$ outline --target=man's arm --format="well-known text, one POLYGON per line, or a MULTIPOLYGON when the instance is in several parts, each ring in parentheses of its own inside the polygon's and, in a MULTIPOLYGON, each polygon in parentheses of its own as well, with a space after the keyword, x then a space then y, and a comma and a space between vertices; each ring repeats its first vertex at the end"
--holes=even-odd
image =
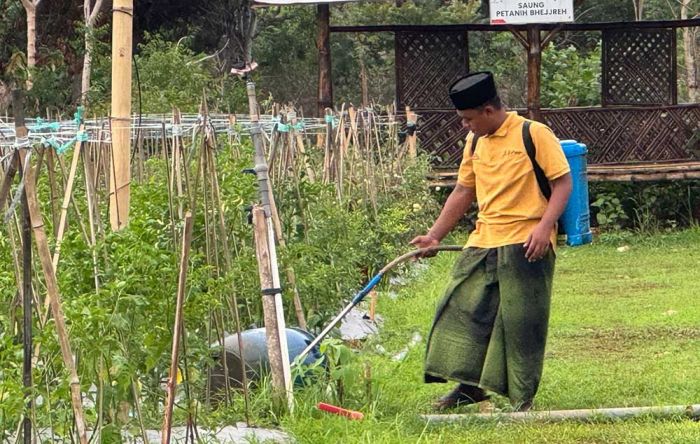
POLYGON ((450 232, 470 207, 475 197, 475 189, 463 186, 457 183, 454 189, 446 201, 439 216, 430 229, 426 234, 415 237, 410 243, 419 248, 424 248, 439 245, 441 240, 450 232))
POLYGON ((525 257, 530 261, 540 260, 548 250, 550 243, 550 236, 555 225, 565 208, 572 189, 572 180, 570 172, 550 181, 551 191, 551 196, 546 209, 541 220, 529 236, 524 246, 526 249, 525 257))

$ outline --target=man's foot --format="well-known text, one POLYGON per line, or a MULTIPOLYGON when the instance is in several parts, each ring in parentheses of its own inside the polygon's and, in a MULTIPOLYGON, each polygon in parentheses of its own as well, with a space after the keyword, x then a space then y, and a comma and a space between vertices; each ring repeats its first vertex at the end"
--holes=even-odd
POLYGON ((477 403, 489 399, 489 396, 480 388, 464 384, 459 384, 448 394, 440 398, 433 404, 433 408, 437 410, 444 410, 453 408, 462 405, 467 405, 477 403))
POLYGON ((514 411, 517 412, 527 412, 531 410, 533 405, 532 399, 528 401, 525 401, 514 405, 514 411))

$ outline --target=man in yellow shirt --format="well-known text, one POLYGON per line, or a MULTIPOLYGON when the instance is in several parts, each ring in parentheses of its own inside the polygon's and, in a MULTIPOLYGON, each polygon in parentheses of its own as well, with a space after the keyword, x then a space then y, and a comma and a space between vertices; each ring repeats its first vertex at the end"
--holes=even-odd
POLYGON ((425 365, 425 382, 458 381, 458 386, 434 405, 442 409, 489 399, 486 390, 507 396, 516 410, 530 410, 541 377, 549 314, 558 219, 565 208, 572 186, 568 163, 558 140, 549 128, 538 122, 528 121, 503 107, 497 93, 492 73, 476 72, 457 80, 450 88, 449 93, 465 128, 469 131, 456 186, 448 198, 438 218, 428 232, 410 241, 419 248, 438 245, 470 207, 475 198, 478 204, 478 215, 475 229, 470 234, 465 250, 453 268, 451 281, 439 307, 429 336, 425 365), (535 150, 534 162, 530 159, 523 139, 527 133, 531 137, 535 150), (534 170, 538 164, 543 173, 542 180, 550 186, 547 191, 539 184, 534 170))

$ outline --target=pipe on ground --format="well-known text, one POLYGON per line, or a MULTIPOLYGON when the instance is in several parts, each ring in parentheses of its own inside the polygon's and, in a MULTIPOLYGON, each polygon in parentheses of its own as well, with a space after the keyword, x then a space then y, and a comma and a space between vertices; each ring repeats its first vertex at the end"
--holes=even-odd
POLYGON ((642 407, 606 408, 594 409, 559 410, 543 411, 515 412, 507 413, 501 412, 493 413, 455 414, 443 414, 421 415, 421 418, 431 423, 447 423, 475 421, 526 422, 559 422, 566 421, 593 422, 603 420, 622 420, 645 416, 652 416, 656 418, 666 418, 678 416, 683 416, 693 419, 700 419, 700 404, 687 405, 642 407))

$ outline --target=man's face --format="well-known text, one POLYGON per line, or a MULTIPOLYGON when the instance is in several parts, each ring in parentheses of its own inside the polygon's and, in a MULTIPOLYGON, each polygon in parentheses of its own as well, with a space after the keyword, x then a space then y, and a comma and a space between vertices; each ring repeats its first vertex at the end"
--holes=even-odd
POLYGON ((492 130, 492 121, 491 119, 493 112, 492 106, 487 106, 481 109, 475 109, 457 110, 457 113, 461 120, 463 128, 472 131, 475 135, 480 137, 489 134, 492 130))

